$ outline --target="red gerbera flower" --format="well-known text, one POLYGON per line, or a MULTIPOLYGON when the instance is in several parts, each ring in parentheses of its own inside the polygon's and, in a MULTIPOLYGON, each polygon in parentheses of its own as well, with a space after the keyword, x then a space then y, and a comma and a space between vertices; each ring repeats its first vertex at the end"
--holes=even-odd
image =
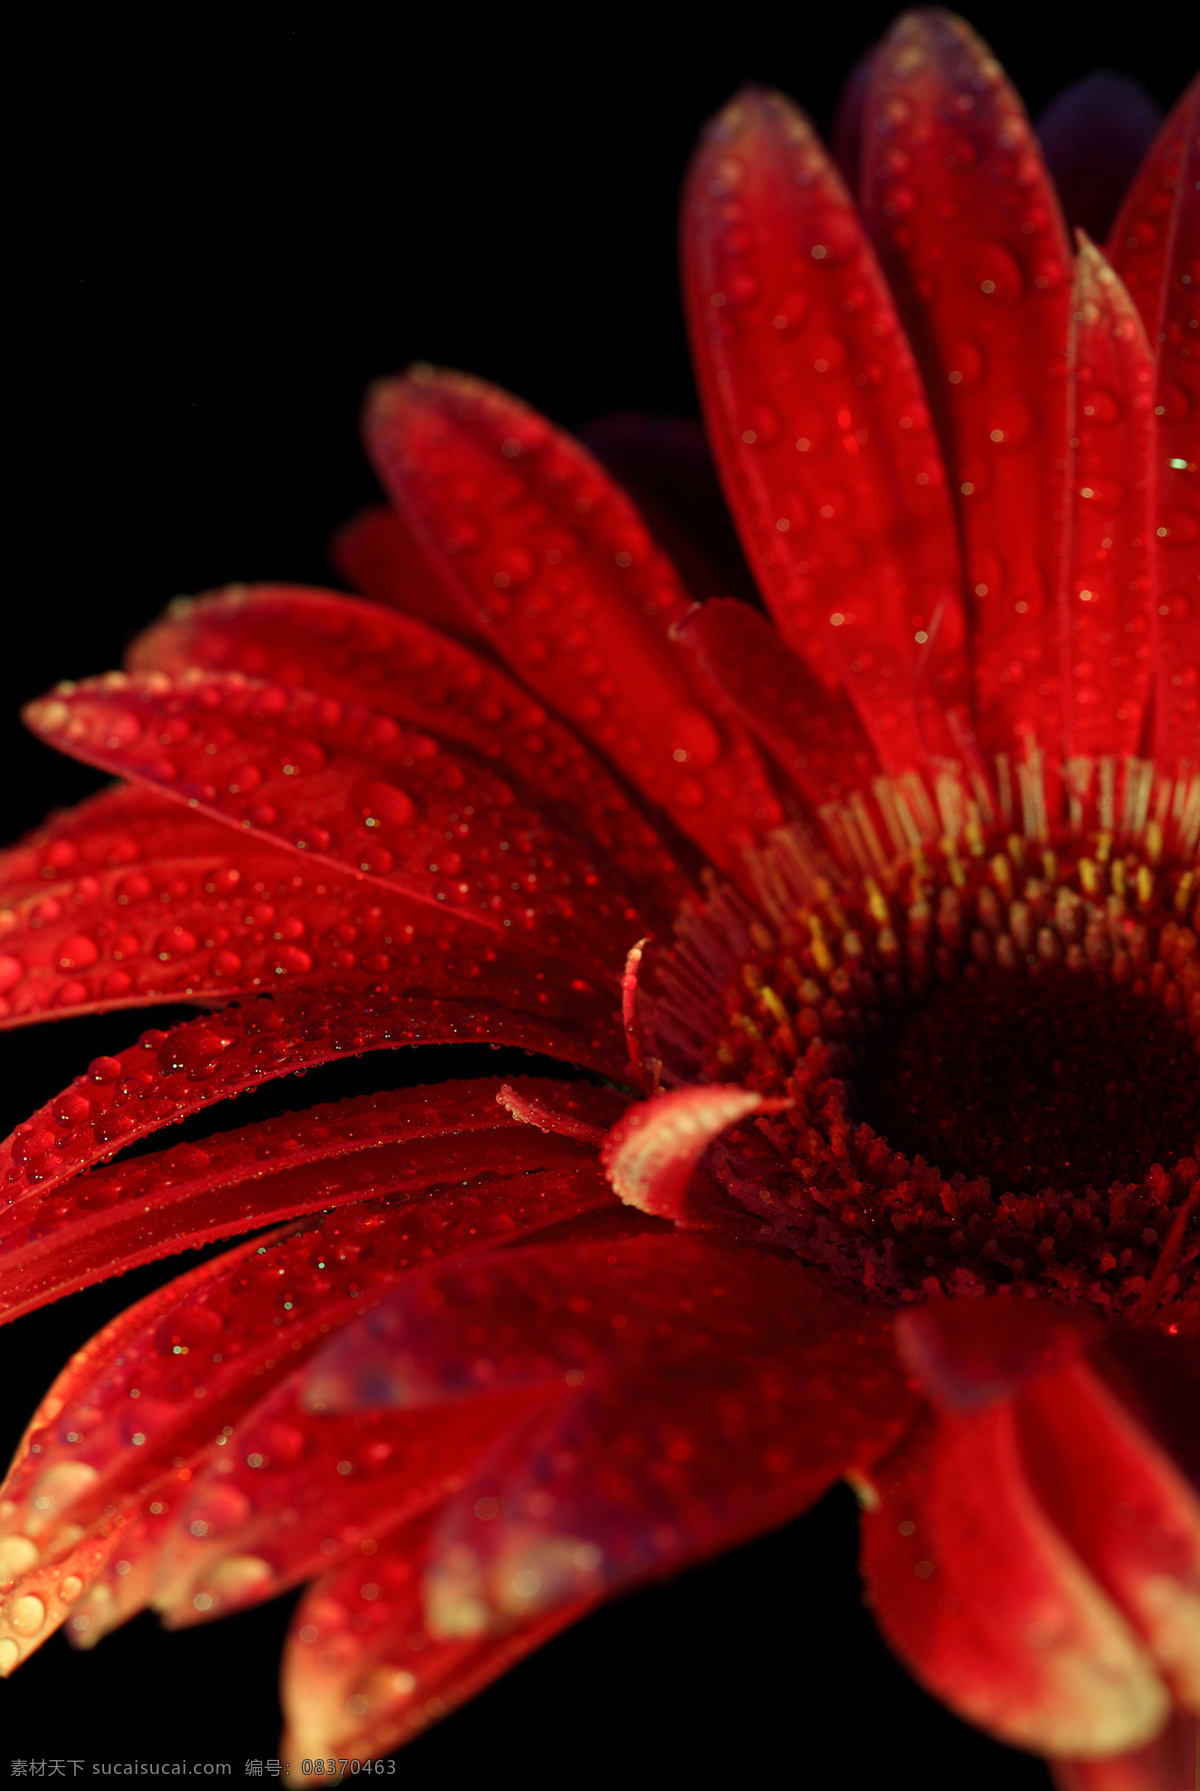
MULTIPOLYGON (((132 1307, 69 1364, 32 1421, 0 1503, 0 1667, 8 1671, 63 1623, 87 1644, 151 1604, 173 1625, 199 1622, 307 1581, 285 1660, 289 1753, 364 1758, 395 1746, 611 1593, 762 1532, 804 1508, 840 1476, 864 1503, 864 1567, 876 1616, 901 1657, 943 1700, 993 1733, 1054 1759, 1063 1785, 1168 1788, 1200 1703, 1200 136, 1194 87, 1167 123, 1102 250, 1068 239, 1020 106, 983 45, 939 13, 906 15, 872 59, 845 117, 865 226, 803 117, 773 94, 743 93, 714 123, 693 163, 684 209, 684 267, 692 334, 714 454, 771 619, 745 600, 699 606, 622 490, 568 437, 477 381, 420 367, 371 396, 366 437, 395 506, 352 525, 340 562, 371 601, 278 585, 177 604, 129 655, 127 672, 60 689, 28 711, 51 741, 128 781, 55 819, 7 857, 0 978, 8 1023, 167 1000, 194 1002, 198 1017, 96 1061, 3 1146, 5 1315, 191 1245, 281 1222, 132 1307), (382 1047, 481 1039, 558 1059, 593 1079, 497 1078, 402 1089, 296 1113, 150 1154, 116 1156, 165 1126, 270 1079, 382 1047)), ((683 566, 701 596, 715 587, 694 554, 683 566)))

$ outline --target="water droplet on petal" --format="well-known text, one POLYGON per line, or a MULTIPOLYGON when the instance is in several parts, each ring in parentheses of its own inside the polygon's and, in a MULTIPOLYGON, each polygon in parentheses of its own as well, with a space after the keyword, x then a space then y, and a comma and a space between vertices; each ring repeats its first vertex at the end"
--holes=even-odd
POLYGON ((1122 405, 1116 396, 1103 388, 1094 387, 1084 395, 1080 408, 1082 416, 1092 422, 1103 425, 1108 425, 1118 421, 1122 413, 1122 405))
POLYGON ((68 971, 88 968, 97 961, 99 954, 98 948, 93 940, 84 934, 72 936, 65 940, 59 950, 58 965, 61 970, 68 971))
POLYGON ((46 1617, 46 1607, 41 1599, 31 1594, 26 1594, 14 1600, 6 1609, 6 1615, 10 1626, 18 1635, 31 1637, 36 1635, 44 1624, 46 1617))
POLYGON ((34 1565, 39 1558, 39 1550, 36 1543, 23 1535, 11 1534, 0 1539, 0 1584, 14 1579, 34 1565))
POLYGON ((1012 304, 1021 298, 1024 288, 1023 275, 1014 255, 1002 243, 982 244, 971 257, 969 279, 974 288, 997 302, 1012 304))
POLYGON ((356 794, 356 806, 364 818, 375 819, 392 826, 404 826, 411 820, 414 812, 413 802, 407 794, 390 783, 378 781, 361 784, 356 794))
POLYGON ((969 389, 978 383, 985 371, 985 356, 979 345, 968 338, 962 338, 951 343, 946 355, 947 377, 951 385, 969 389))
POLYGON ((721 752, 721 741, 713 722, 699 710, 679 709, 672 713, 670 719, 670 744, 676 762, 690 764, 697 770, 707 770, 719 759, 721 752))

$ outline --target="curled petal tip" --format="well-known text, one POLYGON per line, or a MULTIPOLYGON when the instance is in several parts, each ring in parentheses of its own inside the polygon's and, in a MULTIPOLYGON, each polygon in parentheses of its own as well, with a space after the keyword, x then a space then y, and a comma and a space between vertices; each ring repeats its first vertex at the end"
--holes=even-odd
POLYGON ((709 1144, 721 1133, 751 1114, 781 1111, 789 1103, 781 1099, 770 1100, 751 1090, 736 1086, 707 1086, 679 1089, 631 1107, 606 1138, 601 1148, 601 1162, 616 1193, 623 1202, 649 1214, 677 1221, 686 1217, 687 1193, 692 1174, 709 1144))
POLYGON ((510 1084, 505 1082, 495 1097, 498 1105, 507 1110, 515 1121, 533 1126, 544 1132, 553 1132, 587 1143, 599 1144, 605 1135, 603 1129, 570 1114, 561 1112, 523 1095, 510 1084))

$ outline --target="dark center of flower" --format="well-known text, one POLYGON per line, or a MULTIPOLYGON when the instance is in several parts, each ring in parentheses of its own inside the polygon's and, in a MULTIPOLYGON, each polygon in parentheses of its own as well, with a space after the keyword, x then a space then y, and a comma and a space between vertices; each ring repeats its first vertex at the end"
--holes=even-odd
POLYGON ((1091 1302, 1109 1313, 1186 1311, 1200 1324, 1200 879, 1190 866, 1095 835, 1036 850, 1019 838, 980 840, 970 856, 931 846, 874 877, 850 878, 789 904, 786 861, 768 866, 770 928, 716 896, 702 921, 686 920, 652 1012, 658 1049, 677 1078, 736 1082, 788 1103, 727 1132, 708 1153, 721 1198, 753 1215, 756 1233, 886 1300, 1007 1290, 1091 1302))
POLYGON ((937 993, 898 1034, 870 1054, 855 1082, 854 1110, 897 1150, 939 1166, 943 1176, 987 1174, 995 1190, 1034 1193, 1049 1186, 1100 1187, 1140 1180, 1154 1162, 1170 1168, 1193 1149, 1200 1134, 1200 1069, 1185 1030, 1154 1001, 1052 966, 1033 977, 988 966, 970 983, 958 982, 937 993))

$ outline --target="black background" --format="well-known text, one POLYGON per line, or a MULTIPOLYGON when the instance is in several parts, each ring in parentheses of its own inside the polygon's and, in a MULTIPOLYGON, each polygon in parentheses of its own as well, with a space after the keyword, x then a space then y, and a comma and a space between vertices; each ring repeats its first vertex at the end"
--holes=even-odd
MULTIPOLYGON (((885 6, 725 8, 698 21, 626 7, 471 12, 443 4, 381 20, 364 9, 64 13, 43 8, 10 45, 7 106, 14 113, 15 257, 10 259, 8 584, 0 619, 4 672, 4 833, 11 837, 101 781, 28 740, 14 712, 59 677, 99 672, 172 595, 244 578, 331 582, 323 547, 333 526, 374 494, 356 439, 356 406, 369 378, 418 358, 467 368, 518 392, 568 427, 621 408, 694 413, 674 276, 674 210, 684 162, 701 123, 745 77, 786 88, 827 128, 841 76, 892 15, 885 6)), ((781 1773, 804 1786, 1045 1787, 1043 1767, 975 1736, 917 1691, 883 1649, 857 1602, 851 1500, 841 1491, 787 1531, 596 1615, 412 1746, 397 1764, 414 1791, 500 1768, 538 1786, 559 1779, 781 1773)), ((267 1759, 276 1746, 275 1659, 287 1617, 284 1600, 257 1613, 167 1638, 145 1617, 82 1657, 56 1637, 0 1693, 3 1757, 152 1758, 267 1759)), ((1062 86, 1101 64, 1132 74, 1169 105, 1196 61, 1197 43, 1167 37, 1162 6, 1106 12, 985 4, 971 12, 1035 112, 1062 86)), ((4 1333, 0 1392, 6 1448, 63 1359, 114 1312, 167 1277, 162 1266, 79 1296, 4 1333)), ((7 1128, 100 1052, 127 1044, 153 1016, 121 1016, 8 1035, 0 1045, 0 1093, 7 1128)), ((443 1054, 411 1074, 478 1073, 476 1063, 443 1054)))

